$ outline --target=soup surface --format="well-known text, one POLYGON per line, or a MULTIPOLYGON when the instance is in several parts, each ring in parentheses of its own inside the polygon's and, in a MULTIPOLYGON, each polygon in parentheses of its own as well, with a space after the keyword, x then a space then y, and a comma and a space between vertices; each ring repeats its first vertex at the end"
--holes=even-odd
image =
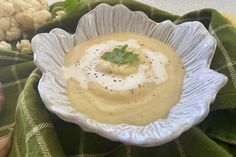
POLYGON ((67 92, 70 102, 78 111, 99 122, 114 124, 122 124, 145 125, 154 121, 160 118, 165 118, 172 106, 176 104, 180 98, 185 70, 181 61, 172 48, 165 44, 157 40, 153 39, 134 33, 117 33, 112 35, 101 36, 97 38, 80 43, 73 48, 66 54, 64 59, 65 67, 63 67, 64 74, 67 81, 67 92), (125 56, 124 62, 119 62, 120 56, 115 56, 116 60, 110 61, 108 57, 114 57, 111 52, 116 51, 121 49, 126 50, 130 56, 125 56), (107 53, 111 56, 103 56, 107 53), (136 58, 135 62, 131 60, 136 58))

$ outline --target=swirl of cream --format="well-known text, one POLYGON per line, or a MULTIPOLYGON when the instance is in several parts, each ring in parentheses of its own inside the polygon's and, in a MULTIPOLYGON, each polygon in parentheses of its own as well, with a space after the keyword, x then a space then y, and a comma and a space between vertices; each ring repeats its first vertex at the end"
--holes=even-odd
POLYGON ((71 66, 64 68, 64 71, 66 79, 73 78, 80 83, 80 87, 87 89, 88 82, 93 81, 104 87, 105 87, 111 90, 121 91, 125 91, 130 89, 134 89, 138 87, 144 83, 152 83, 159 84, 165 82, 168 78, 165 66, 168 62, 168 58, 160 52, 153 51, 147 48, 142 48, 137 40, 133 39, 127 39, 129 40, 121 41, 111 40, 101 43, 93 45, 87 49, 82 57, 79 62, 79 64, 75 64, 71 66), (98 71, 96 67, 103 53, 121 45, 127 44, 129 48, 139 49, 148 59, 151 66, 145 64, 139 63, 137 73, 131 75, 125 76, 118 76, 100 71, 98 71))

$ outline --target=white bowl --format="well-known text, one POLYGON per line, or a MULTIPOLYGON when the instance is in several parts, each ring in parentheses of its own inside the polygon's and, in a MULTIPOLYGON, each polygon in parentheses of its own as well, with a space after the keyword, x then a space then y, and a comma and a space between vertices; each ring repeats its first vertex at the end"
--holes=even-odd
POLYGON ((78 124, 85 131, 96 133, 111 140, 118 141, 128 144, 143 146, 154 146, 166 143, 174 139, 190 128, 203 120, 209 112, 210 105, 215 99, 216 93, 227 83, 227 77, 209 68, 216 46, 216 41, 208 32, 202 24, 198 22, 188 22, 178 25, 173 24, 171 21, 166 21, 157 23, 148 18, 143 12, 135 11, 131 11, 123 5, 110 6, 106 4, 100 4, 94 9, 82 17, 79 22, 75 34, 72 35, 58 28, 54 29, 49 33, 42 33, 35 36, 32 41, 35 63, 42 72, 42 77, 39 82, 38 89, 41 97, 48 110, 58 115, 61 119, 78 124), (68 99, 66 92, 66 84, 61 67, 63 64, 64 56, 68 50, 83 41, 91 39, 101 35, 110 34, 114 32, 135 32, 161 41, 171 46, 176 52, 181 59, 187 71, 184 80, 183 89, 180 101, 176 105, 172 107, 166 119, 159 119, 145 126, 138 126, 126 124, 115 125, 111 124, 99 123, 73 108, 68 99))

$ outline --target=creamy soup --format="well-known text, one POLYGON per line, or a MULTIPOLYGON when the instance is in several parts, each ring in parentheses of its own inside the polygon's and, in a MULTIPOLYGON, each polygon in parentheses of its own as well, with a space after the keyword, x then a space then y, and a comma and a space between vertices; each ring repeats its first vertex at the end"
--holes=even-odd
POLYGON ((67 92, 70 102, 78 111, 99 122, 115 124, 122 124, 145 125, 160 118, 166 118, 171 107, 177 103, 180 98, 185 70, 181 61, 172 48, 165 44, 157 40, 153 39, 134 33, 118 33, 110 35, 102 36, 97 38, 82 42, 73 48, 66 54, 64 59, 65 67, 63 67, 64 74, 67 81, 67 92), (124 47, 122 46, 127 45, 127 51, 137 54, 138 58, 135 62, 128 62, 124 64, 119 64, 106 60, 102 56, 107 52, 111 52, 116 48, 124 47))

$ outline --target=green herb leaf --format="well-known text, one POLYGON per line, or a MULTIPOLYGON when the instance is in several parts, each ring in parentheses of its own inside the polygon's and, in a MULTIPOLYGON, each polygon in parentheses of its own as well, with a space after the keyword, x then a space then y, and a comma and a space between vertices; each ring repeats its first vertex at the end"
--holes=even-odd
POLYGON ((79 5, 80 1, 81 0, 65 0, 64 5, 65 11, 68 12, 75 10, 79 5))
POLYGON ((111 52, 106 52, 102 55, 102 59, 104 59, 104 60, 119 64, 119 65, 122 64, 131 63, 138 60, 138 54, 134 54, 133 52, 125 51, 127 49, 128 45, 127 44, 125 45, 124 46, 120 48, 116 48, 111 52))

